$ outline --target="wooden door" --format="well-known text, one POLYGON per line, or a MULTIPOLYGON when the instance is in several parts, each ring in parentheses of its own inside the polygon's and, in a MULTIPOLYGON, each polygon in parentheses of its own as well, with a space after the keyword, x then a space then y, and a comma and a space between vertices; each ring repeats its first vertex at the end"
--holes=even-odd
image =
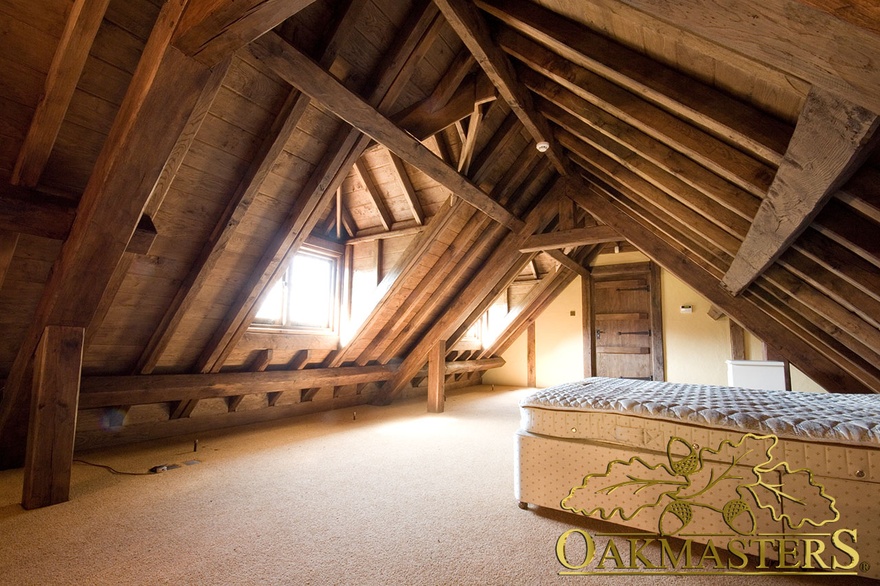
POLYGON ((659 280, 659 270, 651 263, 636 264, 594 268, 592 282, 592 336, 596 376, 653 380, 664 380, 662 348, 662 323, 659 280))

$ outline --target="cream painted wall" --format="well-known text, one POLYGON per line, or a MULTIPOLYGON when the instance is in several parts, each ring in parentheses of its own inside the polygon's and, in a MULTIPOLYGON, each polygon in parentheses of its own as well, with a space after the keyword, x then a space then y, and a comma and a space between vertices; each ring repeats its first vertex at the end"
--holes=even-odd
MULTIPOLYGON (((536 320, 536 382, 538 387, 545 387, 583 378, 583 352, 581 303, 581 278, 576 278, 536 320), (571 311, 575 312, 574 316, 570 315, 571 311)), ((504 367, 488 371, 483 377, 484 384, 525 385, 527 381, 527 336, 524 332, 503 355, 506 362, 504 367)))
POLYGON ((710 303, 680 280, 664 270, 661 274, 661 290, 664 332, 664 350, 666 369, 666 381, 727 385, 727 369, 726 360, 730 358, 730 349, 727 318, 714 320, 707 315, 710 307, 710 303), (692 313, 681 313, 681 305, 692 305, 692 313))
MULTIPOLYGON (((730 357, 729 322, 727 316, 714 321, 707 315, 711 303, 666 270, 661 270, 661 283, 666 377, 667 381, 727 385, 727 361, 730 357), (692 305, 692 314, 681 313, 681 305, 692 305)), ((583 378, 583 343, 581 329, 581 279, 577 278, 536 320, 536 383, 542 387, 583 378), (573 309, 576 316, 569 315, 573 309)), ((526 334, 522 334, 503 355, 507 363, 504 367, 488 371, 483 378, 485 384, 525 385, 527 380, 526 347, 526 334)), ((796 390, 824 393, 824 389, 792 366, 792 387, 796 390)), ((604 255, 597 264, 615 264, 619 262, 643 262, 647 258, 639 253, 622 253, 618 255, 604 255)), ((762 342, 751 334, 746 333, 746 353, 748 359, 762 360, 762 342)))

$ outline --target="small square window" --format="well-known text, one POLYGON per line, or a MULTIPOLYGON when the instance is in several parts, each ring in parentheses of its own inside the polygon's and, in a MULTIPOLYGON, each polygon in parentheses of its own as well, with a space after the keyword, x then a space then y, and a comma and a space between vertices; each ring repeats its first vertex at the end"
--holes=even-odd
POLYGON ((337 310, 339 306, 338 283, 339 257, 322 251, 302 249, 295 255, 279 281, 265 294, 254 320, 254 327, 275 327, 288 330, 335 331, 337 324, 337 310))

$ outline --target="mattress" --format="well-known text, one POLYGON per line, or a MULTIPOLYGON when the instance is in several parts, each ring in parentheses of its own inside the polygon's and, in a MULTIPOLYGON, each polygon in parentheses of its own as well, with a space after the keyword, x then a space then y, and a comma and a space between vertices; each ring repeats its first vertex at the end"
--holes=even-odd
MULTIPOLYGON (((809 530, 823 532, 858 527, 861 556, 880 559, 880 464, 880 395, 835 395, 601 378, 593 378, 537 391, 521 401, 521 426, 518 432, 515 489, 519 501, 591 516, 656 533, 676 535, 675 527, 687 517, 687 535, 729 533, 786 535, 809 530), (696 500, 673 504, 669 487, 677 482, 698 487, 699 474, 713 486, 696 500), (648 479, 666 492, 647 482, 634 488, 633 479, 648 479), (775 487, 784 486, 792 495, 781 494, 775 487)), ((880 578, 876 567, 862 574, 880 578)), ((746 547, 754 555, 758 549, 746 547)))

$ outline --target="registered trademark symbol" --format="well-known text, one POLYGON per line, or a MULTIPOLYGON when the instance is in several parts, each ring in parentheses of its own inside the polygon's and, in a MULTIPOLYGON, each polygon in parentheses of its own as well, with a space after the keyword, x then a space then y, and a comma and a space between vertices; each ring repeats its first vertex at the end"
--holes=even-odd
POLYGON ((859 566, 861 572, 866 572, 871 569, 869 568, 871 567, 869 563, 867 562, 861 562, 859 566))

